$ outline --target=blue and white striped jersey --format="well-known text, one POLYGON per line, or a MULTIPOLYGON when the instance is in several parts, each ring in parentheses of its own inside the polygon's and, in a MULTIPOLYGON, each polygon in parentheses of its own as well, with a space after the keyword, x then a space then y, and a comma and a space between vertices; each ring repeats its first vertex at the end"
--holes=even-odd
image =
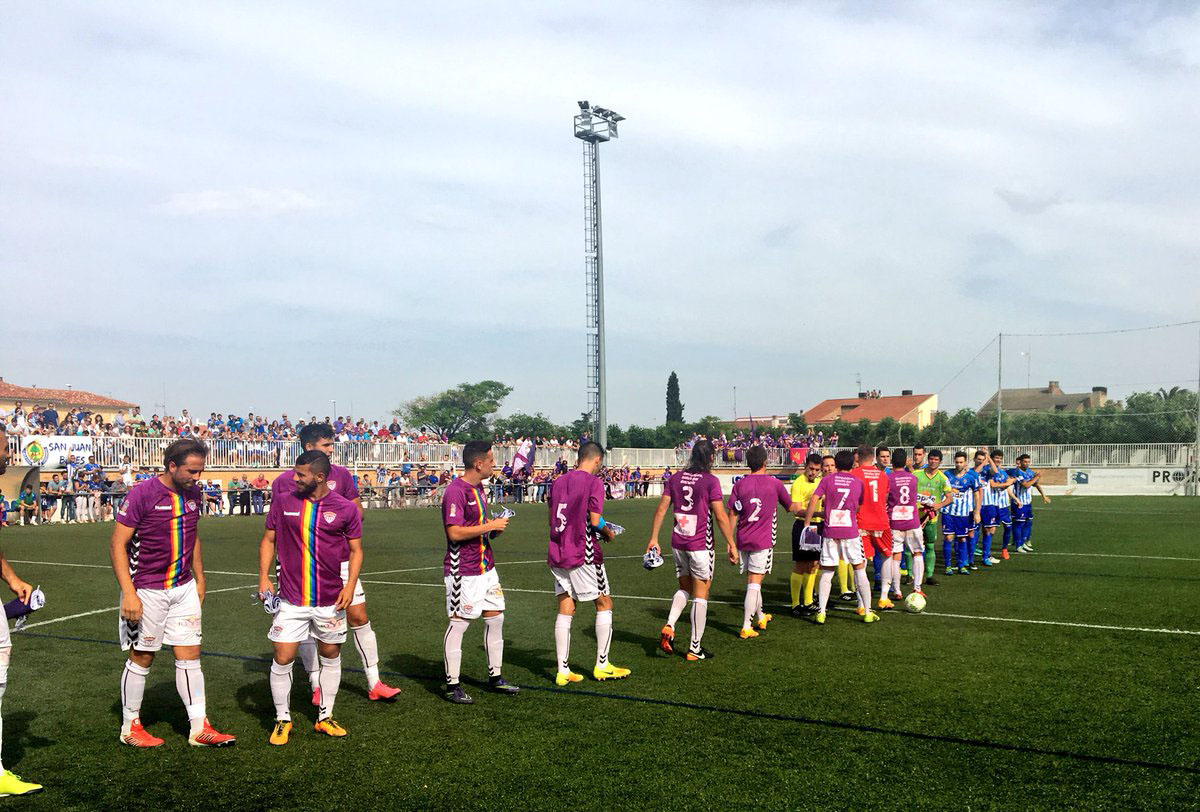
POLYGON ((983 489, 982 498, 982 506, 1009 507, 1011 501, 1007 491, 991 487, 988 483, 993 482, 1007 484, 1011 482, 1012 478, 1006 470, 989 464, 985 467, 986 477, 981 484, 983 489))
POLYGON ((953 501, 941 510, 943 514, 949 516, 971 516, 974 510, 974 492, 980 489, 980 481, 975 471, 968 468, 960 477, 952 470, 945 473, 951 487, 956 492, 953 501))
POLYGON ((1026 484, 1036 476, 1037 472, 1032 469, 1023 471, 1019 468, 1009 469, 1009 473, 1017 484, 1013 489, 1015 497, 1016 504, 1020 506, 1027 506, 1032 504, 1033 488, 1026 484))

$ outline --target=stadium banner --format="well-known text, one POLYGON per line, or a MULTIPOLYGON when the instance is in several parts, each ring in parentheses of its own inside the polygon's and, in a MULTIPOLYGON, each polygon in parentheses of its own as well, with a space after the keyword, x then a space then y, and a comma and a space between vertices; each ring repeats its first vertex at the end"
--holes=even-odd
POLYGON ((804 466, 807 454, 807 449, 801 448, 793 448, 789 451, 791 463, 798 466, 804 466))
POLYGON ((73 456, 76 462, 83 463, 93 454, 92 437, 48 436, 35 435, 21 438, 21 456, 25 465, 36 466, 49 470, 64 470, 68 456, 73 456))
POLYGON ((536 445, 532 440, 526 439, 520 445, 517 451, 512 465, 512 469, 514 473, 524 469, 531 473, 533 469, 536 445))
POLYGON ((1069 495, 1163 495, 1182 494, 1187 484, 1195 481, 1195 473, 1185 467, 1097 467, 1093 468, 1070 468, 1067 472, 1067 483, 1062 492, 1069 495))

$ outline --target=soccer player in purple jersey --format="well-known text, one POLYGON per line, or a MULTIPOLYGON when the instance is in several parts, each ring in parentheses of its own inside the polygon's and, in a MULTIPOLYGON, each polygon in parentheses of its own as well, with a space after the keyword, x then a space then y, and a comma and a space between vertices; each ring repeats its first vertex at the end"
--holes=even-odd
MULTIPOLYGON (((11 771, 0 766, 0 797, 33 794, 43 791, 42 785, 23 780, 11 771)), ((17 597, 24 603, 28 603, 33 592, 33 586, 21 580, 15 573, 6 558, 0 552, 0 577, 17 597)), ((11 642, 7 621, 0 625, 0 701, 3 697, 7 686, 7 675, 11 652, 11 642)), ((7 434, 0 424, 0 474, 4 474, 7 470, 10 453, 7 434)), ((2 721, 0 721, 0 732, 2 732, 2 721)))
POLYGON ((501 675, 503 657, 503 627, 505 603, 490 543, 506 529, 509 520, 505 518, 489 519, 485 490, 480 484, 494 472, 495 462, 490 442, 470 441, 462 449, 464 474, 450 483, 443 496, 442 517, 447 543, 447 550, 443 563, 447 613, 450 620, 444 638, 444 662, 447 686, 446 699, 457 704, 472 704, 474 700, 465 692, 460 683, 461 652, 462 640, 470 620, 482 616, 485 624, 484 640, 489 676, 488 690, 515 696, 520 688, 507 682, 501 675))
POLYGON ((603 517, 604 485, 598 474, 602 466, 604 451, 599 444, 588 440, 579 448, 576 468, 555 480, 550 490, 549 507, 549 540, 547 561, 554 578, 558 607, 554 633, 557 661, 556 685, 562 686, 581 681, 584 677, 569 670, 570 631, 577 601, 594 601, 596 609, 596 629, 597 653, 592 675, 598 680, 620 679, 629 676, 631 670, 613 665, 608 658, 612 634, 612 603, 600 540, 611 541, 615 534, 603 517))
POLYGON ((836 473, 823 478, 811 497, 805 513, 804 528, 810 526, 819 502, 823 502, 825 516, 820 560, 819 605, 814 621, 818 624, 826 623, 826 612, 834 573, 840 561, 846 561, 853 568, 859 601, 865 610, 862 615, 864 622, 870 623, 880 620, 879 616, 870 610, 871 588, 865 572, 865 560, 856 517, 863 500, 864 486, 862 480, 851 475, 855 460, 855 452, 844 448, 835 455, 836 473))
POLYGON ((743 623, 739 633, 741 640, 759 636, 759 632, 766 629, 772 615, 764 612, 761 585, 765 575, 771 573, 778 520, 777 505, 782 505, 785 510, 793 513, 793 502, 786 486, 778 479, 765 473, 767 450, 761 446, 754 446, 747 451, 746 460, 751 473, 739 479, 733 486, 729 500, 729 510, 736 527, 737 556, 731 551, 730 562, 740 565, 740 572, 748 575, 743 610, 743 623))
POLYGON ((196 746, 220 747, 234 744, 236 737, 215 731, 206 718, 205 683, 200 663, 202 606, 205 588, 200 541, 197 530, 203 495, 196 483, 206 467, 207 446, 189 438, 172 442, 164 451, 165 473, 134 486, 118 511, 109 549, 113 567, 121 592, 119 634, 121 648, 130 652, 121 679, 122 724, 119 741, 134 747, 157 747, 165 742, 144 730, 139 717, 149 667, 164 644, 174 647, 177 691, 186 708, 190 725, 189 743, 196 746))
POLYGON ((347 607, 351 604, 363 559, 361 510, 356 505, 327 486, 332 466, 326 453, 312 449, 298 456, 293 471, 292 488, 277 490, 270 507, 259 553, 259 594, 276 593, 280 598, 268 636, 275 650, 269 678, 276 719, 268 742, 273 745, 287 744, 292 727, 289 705, 293 665, 300 643, 314 636, 318 642, 320 703, 314 731, 333 737, 344 737, 348 733, 331 715, 342 677, 340 650, 347 637, 347 607), (278 592, 269 579, 272 562, 277 560, 278 592), (342 561, 348 561, 349 577, 342 575, 342 561))
POLYGON ((689 465, 669 478, 656 511, 646 552, 660 549, 658 538, 667 509, 674 506, 674 525, 671 542, 679 588, 674 594, 667 622, 661 631, 660 646, 666 653, 674 653, 674 627, 688 601, 692 597, 690 644, 686 657, 687 661, 709 660, 714 656, 700 646, 707 617, 708 596, 715 567, 713 532, 714 519, 726 540, 730 560, 737 561, 737 554, 728 517, 724 508, 720 483, 711 471, 716 449, 710 440, 702 439, 693 444, 689 465))
MULTIPOLYGON (((883 609, 893 608, 891 601, 884 602, 888 586, 893 585, 899 594, 900 563, 903 552, 907 551, 912 556, 913 590, 923 595, 922 586, 924 570, 924 541, 918 499, 917 477, 906 469, 907 453, 898 447, 891 455, 894 467, 888 475, 889 480, 888 515, 892 531, 892 566, 890 572, 894 584, 887 582, 888 575, 886 569, 884 588, 879 605, 883 609)), ((902 599, 903 595, 897 594, 897 599, 902 599)))
MULTIPOLYGON (((367 612, 365 592, 360 581, 356 581, 353 601, 347 611, 350 633, 363 664, 367 684, 369 700, 394 701, 401 692, 400 688, 387 685, 380 680, 378 642, 367 612)), ((332 460, 335 448, 333 428, 327 423, 309 423, 302 428, 298 438, 305 452, 315 450, 323 452, 332 460)), ((327 487, 355 504, 362 518, 363 514, 361 499, 352 473, 348 469, 331 463, 327 487)), ((310 638, 300 643, 299 656, 308 676, 313 694, 312 701, 315 706, 320 704, 318 680, 319 673, 316 638, 310 638)), ((293 487, 293 472, 285 471, 271 483, 272 499, 293 487)), ((343 578, 348 577, 348 561, 343 561, 341 568, 343 578)))

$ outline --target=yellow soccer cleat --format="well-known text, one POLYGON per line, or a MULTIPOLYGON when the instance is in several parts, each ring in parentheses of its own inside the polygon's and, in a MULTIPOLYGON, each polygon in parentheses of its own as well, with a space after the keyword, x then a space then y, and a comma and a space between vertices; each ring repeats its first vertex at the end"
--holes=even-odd
POLYGON ((863 621, 866 623, 872 623, 880 621, 881 619, 879 615, 873 612, 867 612, 863 617, 863 621))
POLYGON ((895 608, 895 604, 891 600, 887 598, 880 598, 877 605, 878 609, 883 610, 891 610, 895 608))
POLYGON ((814 617, 814 623, 821 625, 826 623, 827 612, 818 612, 814 617))
POLYGON ((349 734, 341 725, 331 718, 319 719, 314 726, 314 731, 333 737, 344 737, 349 734))
POLYGON ((571 683, 575 683, 583 681, 583 676, 577 673, 571 672, 564 673, 560 672, 556 674, 555 682, 557 686, 562 687, 566 686, 571 683))
POLYGON ((16 796, 34 794, 43 791, 43 786, 35 783, 25 781, 9 770, 3 770, 0 774, 0 797, 16 796))
POLYGON ((751 628, 742 628, 739 632, 739 637, 742 639, 751 639, 759 636, 760 633, 751 628))
POLYGON ((615 679, 623 679, 627 677, 631 674, 630 669, 619 667, 610 663, 602 667, 594 668, 593 675, 596 680, 601 681, 615 679))
POLYGON ((773 619, 773 615, 769 613, 765 613, 754 622, 755 627, 760 631, 766 630, 768 623, 773 619))
POLYGON ((287 745, 290 733, 292 729, 292 723, 287 720, 277 720, 269 738, 269 744, 278 746, 287 745))

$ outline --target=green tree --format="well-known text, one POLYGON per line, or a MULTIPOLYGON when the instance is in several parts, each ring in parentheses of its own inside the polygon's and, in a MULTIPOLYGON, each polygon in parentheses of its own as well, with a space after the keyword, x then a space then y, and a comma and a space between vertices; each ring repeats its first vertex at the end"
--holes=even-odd
POLYGON ((584 435, 591 437, 595 434, 595 424, 592 419, 591 415, 587 412, 583 412, 576 420, 572 422, 568 428, 570 439, 578 440, 582 439, 584 435))
POLYGON ((793 412, 788 414, 788 420, 787 429, 789 433, 796 434, 803 434, 807 432, 808 426, 803 415, 799 413, 793 412))
POLYGON ((498 418, 493 422, 492 429, 495 434, 501 436, 524 437, 532 437, 536 438, 558 436, 564 433, 564 429, 539 412, 533 415, 518 412, 506 417, 498 418))
POLYGON ((454 441, 479 437, 486 437, 489 433, 489 420, 498 410, 502 401, 513 389, 498 381, 486 380, 476 383, 465 383, 436 394, 418 397, 403 404, 392 412, 412 427, 426 426, 454 441))
POLYGON ((621 447, 629 447, 628 438, 625 431, 618 424, 610 424, 608 428, 608 448, 621 447))
POLYGON ((678 378, 676 373, 672 371, 669 376, 667 384, 666 395, 666 424, 683 422, 684 405, 680 399, 680 391, 678 378))

